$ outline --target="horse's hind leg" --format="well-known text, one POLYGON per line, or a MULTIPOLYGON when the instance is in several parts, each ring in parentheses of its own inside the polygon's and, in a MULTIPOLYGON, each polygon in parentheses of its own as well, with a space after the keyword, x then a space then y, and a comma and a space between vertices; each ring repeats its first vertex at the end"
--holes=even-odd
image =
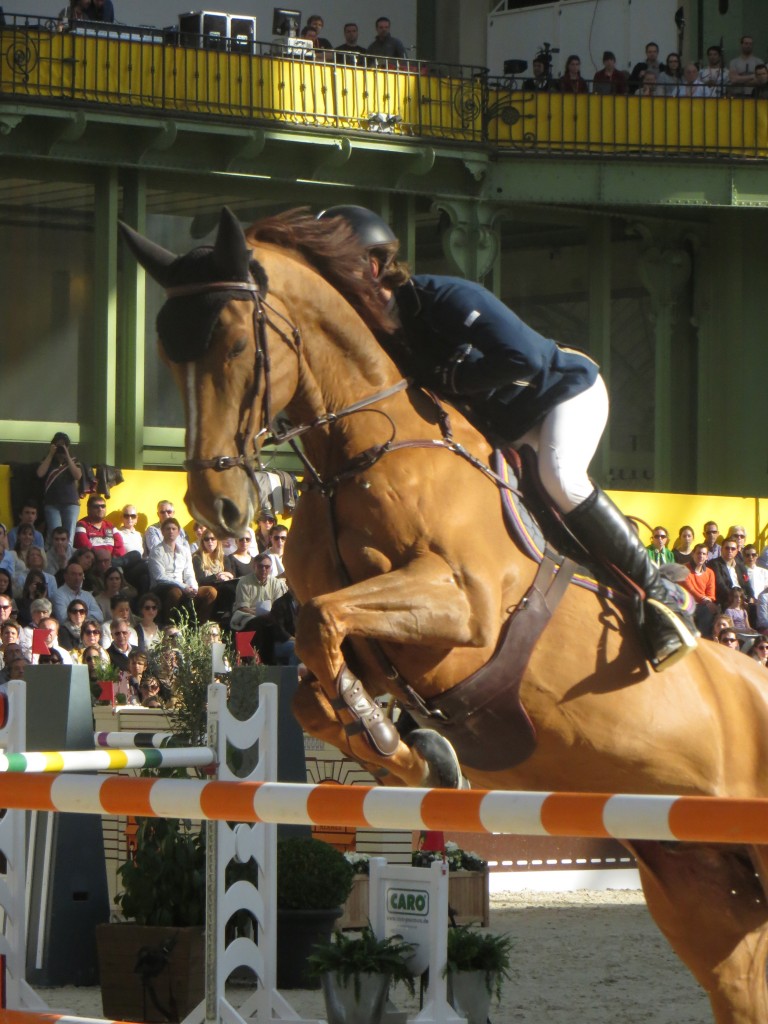
POLYGON ((766 983, 766 958, 768 954, 768 910, 764 891, 746 847, 677 844, 673 846, 644 841, 626 844, 636 855, 649 911, 674 950, 694 975, 709 997, 717 1024, 764 1024, 768 1019, 768 987, 766 983))

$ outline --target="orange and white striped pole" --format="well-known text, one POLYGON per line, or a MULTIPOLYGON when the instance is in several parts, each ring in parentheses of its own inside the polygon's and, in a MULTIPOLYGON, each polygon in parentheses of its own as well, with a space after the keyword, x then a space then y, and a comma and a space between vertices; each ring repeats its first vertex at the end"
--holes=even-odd
POLYGON ((312 785, 269 782, 237 782, 92 776, 15 774, 0 776, 0 808, 154 817, 182 817, 194 819, 465 832, 768 844, 768 798, 738 799, 693 796, 561 793, 470 790, 389 789, 384 787, 312 785))

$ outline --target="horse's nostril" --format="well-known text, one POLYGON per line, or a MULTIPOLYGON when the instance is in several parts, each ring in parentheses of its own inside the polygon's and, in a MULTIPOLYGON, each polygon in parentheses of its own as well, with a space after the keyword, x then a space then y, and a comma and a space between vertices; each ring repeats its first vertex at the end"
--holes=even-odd
POLYGON ((220 498, 215 501, 215 508, 220 523, 224 528, 233 533, 238 531, 241 527, 244 517, 240 509, 229 498, 220 498))

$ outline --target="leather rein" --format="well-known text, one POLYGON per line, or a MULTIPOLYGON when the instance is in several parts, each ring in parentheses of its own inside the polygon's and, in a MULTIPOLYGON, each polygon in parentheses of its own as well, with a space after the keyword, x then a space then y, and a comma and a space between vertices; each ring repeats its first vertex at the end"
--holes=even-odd
POLYGON ((210 469, 219 472, 241 467, 254 485, 258 484, 256 472, 263 468, 256 444, 259 439, 270 433, 266 443, 280 444, 287 441, 303 464, 311 482, 309 486, 317 488, 324 496, 330 497, 339 484, 370 468, 386 455, 399 450, 418 448, 447 450, 459 456, 481 472, 499 487, 515 493, 520 493, 453 438, 449 415, 434 393, 425 391, 436 407, 441 434, 439 439, 420 439, 396 441, 396 425, 389 415, 381 410, 374 410, 387 418, 393 431, 387 441, 369 448, 348 459, 342 469, 331 478, 323 479, 319 472, 296 442, 297 438, 315 429, 335 423, 341 419, 367 409, 399 392, 412 386, 412 380, 402 378, 393 385, 355 402, 337 411, 328 411, 311 421, 280 432, 272 423, 271 362, 267 334, 268 327, 294 352, 301 368, 303 356, 302 338, 299 328, 267 302, 255 281, 219 281, 176 286, 165 290, 168 298, 185 297, 217 291, 238 291, 248 294, 254 302, 253 325, 257 352, 254 384, 249 399, 251 411, 247 428, 237 441, 238 454, 186 459, 183 464, 186 469, 210 469), (262 403, 261 422, 253 425, 253 412, 262 374, 264 379, 264 399, 262 403))

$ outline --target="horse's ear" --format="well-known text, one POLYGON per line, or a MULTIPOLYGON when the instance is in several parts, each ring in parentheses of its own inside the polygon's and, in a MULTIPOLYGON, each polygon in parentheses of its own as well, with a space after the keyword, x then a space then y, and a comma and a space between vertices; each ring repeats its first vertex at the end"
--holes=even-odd
POLYGON ((248 246, 241 224, 228 207, 223 207, 221 212, 217 236, 213 251, 214 261, 224 280, 243 281, 248 281, 251 250, 248 246))
POLYGON ((177 260, 177 256, 141 235, 124 222, 119 221, 119 227, 125 241, 140 264, 154 280, 166 288, 170 283, 167 272, 170 266, 177 260))

